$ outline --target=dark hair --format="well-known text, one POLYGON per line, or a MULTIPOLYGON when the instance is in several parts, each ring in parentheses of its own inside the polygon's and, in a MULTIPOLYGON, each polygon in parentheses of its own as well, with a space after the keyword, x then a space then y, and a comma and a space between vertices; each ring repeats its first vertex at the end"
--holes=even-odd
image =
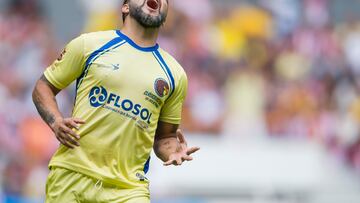
MULTIPOLYGON (((125 21, 125 19, 128 14, 122 13, 122 18, 124 23, 125 21)), ((123 5, 128 3, 130 1, 128 0, 124 0, 123 3, 123 5)))

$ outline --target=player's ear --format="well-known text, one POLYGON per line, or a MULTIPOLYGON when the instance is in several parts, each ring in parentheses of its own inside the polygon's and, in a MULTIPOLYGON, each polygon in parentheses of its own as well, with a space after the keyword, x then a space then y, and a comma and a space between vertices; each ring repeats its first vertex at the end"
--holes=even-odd
POLYGON ((125 2, 122 6, 121 10, 123 14, 127 15, 129 12, 129 6, 128 2, 125 2))

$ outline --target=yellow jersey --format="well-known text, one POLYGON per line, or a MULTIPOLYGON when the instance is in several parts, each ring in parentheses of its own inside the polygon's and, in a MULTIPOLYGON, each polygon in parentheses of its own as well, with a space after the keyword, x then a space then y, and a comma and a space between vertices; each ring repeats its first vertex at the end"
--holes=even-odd
POLYGON ((83 119, 86 123, 82 125, 77 132, 80 136, 80 146, 73 150, 61 145, 50 161, 49 167, 53 166, 60 167, 79 172, 94 178, 126 188, 148 186, 148 181, 145 175, 149 167, 150 153, 152 149, 158 121, 176 124, 180 123, 182 105, 186 96, 187 86, 187 76, 183 69, 174 58, 160 48, 158 44, 152 47, 140 47, 120 31, 104 31, 84 34, 71 41, 57 60, 45 70, 44 74, 48 81, 59 89, 63 89, 76 80, 76 96, 72 116, 78 118, 83 119))

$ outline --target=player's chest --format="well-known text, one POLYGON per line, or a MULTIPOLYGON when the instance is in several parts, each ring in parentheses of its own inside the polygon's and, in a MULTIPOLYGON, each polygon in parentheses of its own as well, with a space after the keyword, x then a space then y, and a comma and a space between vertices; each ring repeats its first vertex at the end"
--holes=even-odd
POLYGON ((170 93, 171 89, 171 81, 168 74, 156 58, 151 53, 138 55, 134 54, 125 54, 109 53, 100 57, 92 63, 89 69, 89 75, 96 84, 119 94, 129 96, 133 96, 138 98, 142 98, 146 100, 156 107, 160 107, 170 93))

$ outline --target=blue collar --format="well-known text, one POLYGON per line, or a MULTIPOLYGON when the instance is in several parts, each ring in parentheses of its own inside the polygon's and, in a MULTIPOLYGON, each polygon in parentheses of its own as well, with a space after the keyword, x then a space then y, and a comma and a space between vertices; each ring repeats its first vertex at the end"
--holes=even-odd
POLYGON ((120 31, 121 30, 116 30, 116 32, 119 36, 125 40, 132 46, 137 49, 141 51, 149 52, 156 51, 159 47, 159 46, 157 43, 155 46, 149 47, 142 47, 138 45, 132 40, 127 36, 120 31))

